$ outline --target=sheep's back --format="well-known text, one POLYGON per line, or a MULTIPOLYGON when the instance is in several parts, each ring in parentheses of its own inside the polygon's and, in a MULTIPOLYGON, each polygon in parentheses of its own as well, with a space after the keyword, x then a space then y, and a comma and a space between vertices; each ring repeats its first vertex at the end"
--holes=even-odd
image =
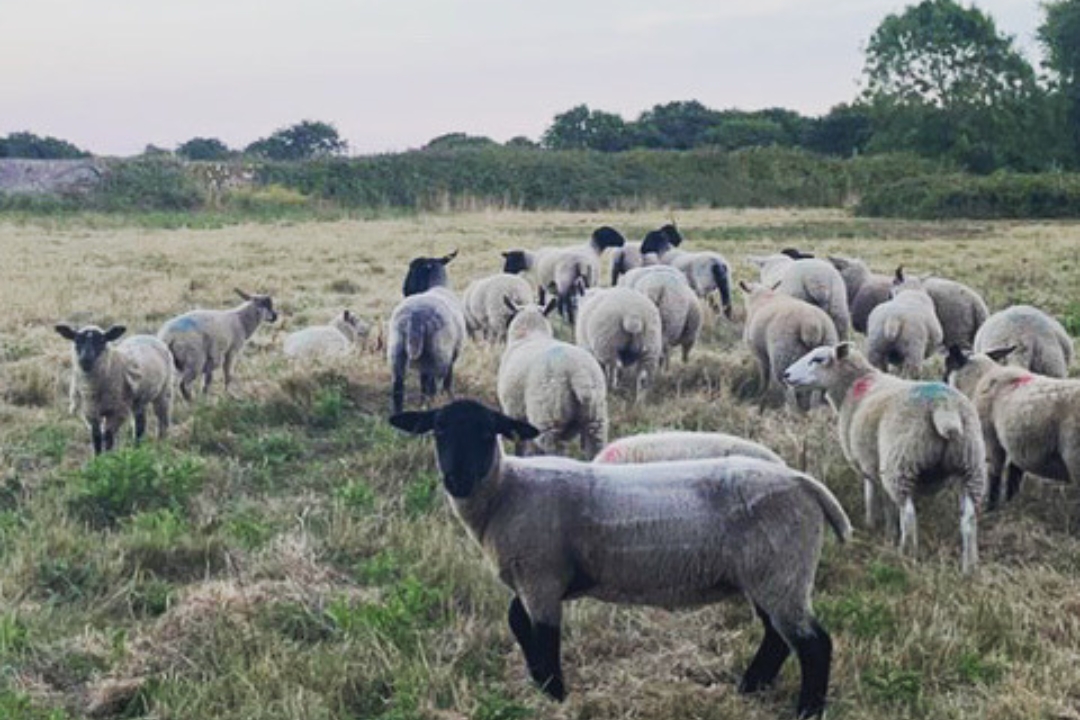
POLYGON ((313 326, 288 334, 284 340, 283 349, 286 356, 299 359, 306 359, 340 357, 349 354, 352 345, 348 338, 337 328, 332 326, 313 326))

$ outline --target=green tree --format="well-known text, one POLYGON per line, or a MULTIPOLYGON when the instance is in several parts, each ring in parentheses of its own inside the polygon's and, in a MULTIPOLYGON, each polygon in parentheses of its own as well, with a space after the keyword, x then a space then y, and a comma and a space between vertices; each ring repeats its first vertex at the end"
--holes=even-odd
POLYGON ((257 140, 246 147, 243 153, 273 160, 288 161, 304 160, 341 154, 347 150, 347 142, 341 139, 334 125, 323 122, 305 120, 290 127, 277 130, 269 137, 257 140))
POLYGON ((693 100, 657 105, 642 114, 635 124, 635 129, 642 145, 653 148, 670 149, 688 149, 708 143, 708 134, 721 120, 720 114, 693 100))
POLYGON ((233 153, 221 140, 214 138, 195 137, 179 145, 176 150, 177 155, 191 161, 219 161, 228 159, 233 153))
POLYGON ((723 120, 705 133, 705 143, 729 150, 733 150, 746 147, 757 147, 790 144, 788 133, 780 124, 766 118, 745 115, 723 120))
POLYGON ((1055 74, 1057 98, 1063 110, 1063 118, 1065 126, 1066 164, 1072 167, 1080 167, 1080 0, 1059 0, 1043 4, 1045 19, 1038 31, 1038 36, 1046 51, 1047 57, 1046 65, 1055 74))
POLYGON ((842 104, 832 107, 827 114, 814 120, 807 129, 801 143, 806 149, 816 152, 844 157, 851 157, 864 151, 871 137, 871 120, 870 111, 865 106, 842 104))
POLYGON ((587 105, 580 105, 556 116, 552 124, 544 134, 542 142, 545 147, 555 150, 576 150, 589 149, 607 152, 615 152, 628 149, 632 144, 632 137, 626 122, 618 115, 601 111, 590 110, 587 105))
POLYGON ((17 132, 0 139, 0 158, 59 159, 75 159, 88 157, 89 153, 85 152, 69 142, 52 137, 41 137, 29 132, 17 132))
POLYGON ((499 145, 493 140, 485 136, 473 136, 460 132, 455 132, 441 135, 431 140, 423 146, 421 150, 452 150, 488 148, 499 145))

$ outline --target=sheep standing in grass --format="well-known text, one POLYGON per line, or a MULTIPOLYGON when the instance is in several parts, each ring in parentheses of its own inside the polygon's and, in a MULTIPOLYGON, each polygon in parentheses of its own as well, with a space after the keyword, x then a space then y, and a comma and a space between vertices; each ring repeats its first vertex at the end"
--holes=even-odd
POLYGON ((671 347, 681 347, 683 361, 687 363, 690 352, 698 338, 702 323, 702 309, 698 297, 690 287, 684 274, 672 267, 659 265, 632 269, 621 278, 620 285, 639 291, 651 300, 660 313, 663 351, 662 363, 666 368, 671 347))
MULTIPOLYGON (((773 380, 783 386, 782 374, 787 367, 811 350, 822 345, 836 343, 838 339, 832 319, 820 308, 760 284, 740 282, 746 307, 746 322, 744 328, 744 338, 755 357, 759 371, 762 403, 764 402, 773 380)), ((803 410, 810 409, 812 393, 799 390, 793 393, 796 404, 803 410)))
POLYGON ((834 496, 820 482, 781 464, 743 457, 627 466, 583 463, 564 458, 517 458, 504 456, 498 435, 519 440, 535 437, 538 429, 471 401, 459 401, 437 410, 397 414, 389 419, 394 426, 413 434, 434 432, 437 463, 453 509, 496 567, 499 577, 513 592, 508 623, 524 654, 532 678, 552 698, 561 701, 567 696, 559 657, 563 601, 586 596, 621 604, 645 604, 670 608, 699 606, 730 597, 749 597, 765 628, 765 636, 738 689, 751 694, 772 685, 793 649, 798 658, 802 677, 797 709, 800 719, 824 714, 832 654, 832 640, 811 614, 811 594, 827 524, 842 542, 850 535, 850 522, 834 496))
MULTIPOLYGON (((655 253, 644 253, 641 248, 641 244, 636 245, 626 244, 622 247, 615 248, 612 252, 611 269, 611 286, 617 285, 620 277, 634 269, 655 265, 659 261, 655 253)), ((682 243, 682 238, 673 225, 665 225, 664 227, 649 233, 667 233, 671 244, 675 247, 682 243)))
POLYGON ((674 225, 665 225, 661 229, 649 233, 642 242, 641 251, 644 256, 656 255, 660 262, 673 267, 684 273, 690 286, 699 297, 704 299, 716 309, 721 309, 727 318, 731 318, 731 273, 726 259, 718 253, 710 251, 688 252, 676 248, 683 240, 674 225), (719 295, 719 304, 715 299, 719 295))
MULTIPOLYGON (((604 373, 597 361, 587 350, 555 339, 546 315, 554 309, 554 299, 545 310, 535 305, 516 306, 508 298, 506 304, 514 312, 508 333, 508 342, 499 367, 497 388, 499 401, 504 413, 515 419, 526 421, 541 431, 535 443, 545 453, 556 452, 560 443, 576 435, 580 437, 582 449, 590 458, 606 443, 608 428, 607 398, 604 373)), ((525 449, 519 445, 518 455, 525 449)))
POLYGON ((736 436, 723 433, 683 431, 663 431, 625 437, 610 443, 592 460, 596 463, 616 464, 723 458, 734 456, 747 457, 784 464, 784 460, 764 445, 736 436))
POLYGON ((1017 349, 1006 358, 1010 364, 1021 366, 1035 373, 1052 377, 1065 378, 1073 357, 1073 344, 1068 334, 1057 320, 1038 309, 1027 305, 1017 305, 993 314, 980 328, 974 339, 973 348, 975 352, 982 353, 1013 345, 1017 349))
POLYGON ((1060 481, 1080 482, 1080 381, 1039 376, 1019 367, 1003 367, 997 364, 1015 349, 1014 345, 985 353, 974 354, 953 344, 946 361, 946 380, 972 400, 979 415, 986 447, 989 483, 988 505, 992 508, 1000 502, 1003 469, 1007 476, 1006 500, 1010 500, 1018 492, 1024 472, 1060 481))
POLYGON ((899 367, 901 375, 908 378, 917 378, 924 359, 929 357, 942 346, 943 332, 935 310, 934 302, 918 280, 904 277, 902 268, 897 268, 892 299, 875 307, 868 318, 868 335, 867 354, 869 362, 879 370, 886 371, 890 365, 899 367))
POLYGON ((865 335, 868 331, 868 317, 875 307, 891 299, 892 295, 893 278, 884 274, 874 273, 861 259, 846 257, 830 256, 829 260, 840 273, 846 287, 852 327, 855 331, 865 335))
POLYGON ((344 310, 342 314, 336 317, 330 325, 314 326, 295 331, 286 336, 283 345, 284 354, 288 357, 296 359, 319 359, 338 358, 346 356, 365 341, 370 331, 370 325, 356 316, 348 310, 344 310))
POLYGON ((134 436, 137 444, 145 433, 147 408, 152 406, 157 420, 159 438, 165 438, 169 428, 174 379, 173 358, 166 345, 153 335, 134 335, 118 344, 112 345, 127 329, 122 326, 112 326, 106 331, 92 325, 76 330, 67 324, 59 324, 54 327, 59 335, 73 343, 73 371, 70 388, 71 413, 80 412, 90 431, 95 455, 114 448, 116 433, 131 414, 135 418, 134 436))
POLYGON ((420 257, 412 260, 403 285, 404 298, 393 310, 389 323, 389 336, 387 344, 387 357, 392 369, 392 404, 395 412, 400 412, 404 403, 404 383, 407 367, 416 367, 419 373, 422 397, 427 401, 435 396, 440 381, 446 394, 452 394, 453 366, 460 352, 466 333, 464 313, 460 300, 449 288, 446 266, 457 255, 456 251, 441 258, 420 257))
POLYGON ((943 330, 943 342, 946 347, 958 345, 964 348, 971 348, 977 333, 988 317, 989 311, 983 298, 973 289, 956 281, 935 277, 924 277, 921 282, 923 287, 934 302, 935 310, 943 330))
POLYGON ((578 321, 575 327, 575 343, 593 354, 602 366, 610 388, 617 388, 619 368, 633 368, 635 379, 634 402, 644 397, 646 385, 654 379, 658 371, 663 351, 661 318, 656 306, 643 294, 625 287, 590 290, 585 296, 578 321))
POLYGON ((874 527, 878 494, 882 489, 894 507, 884 511, 891 528, 899 510, 899 545, 902 552, 909 546, 913 555, 917 552, 917 528, 914 501, 915 495, 935 493, 951 481, 959 483, 961 494, 962 571, 969 572, 977 565, 977 510, 986 492, 986 453, 978 415, 972 403, 957 390, 939 382, 911 382, 878 371, 848 343, 814 349, 784 372, 784 381, 797 387, 822 389, 838 414, 840 442, 844 455, 863 478, 866 503, 867 525, 874 527))
POLYGON ((523 306, 532 301, 533 290, 527 281, 516 275, 503 273, 476 280, 469 284, 462 297, 466 326, 470 337, 488 340, 501 341, 505 339, 508 325, 513 316, 512 308, 504 301, 509 298, 514 305, 523 306))
POLYGON ((851 324, 845 284, 838 270, 828 262, 791 249, 786 252, 767 256, 752 256, 747 259, 759 267, 761 284, 770 287, 776 286, 779 291, 818 307, 827 313, 832 320, 839 338, 846 338, 851 324))
POLYGON ((234 289, 244 302, 231 310, 195 310, 169 320, 159 329, 158 336, 172 353, 180 379, 180 390, 186 401, 192 400, 191 385, 200 373, 204 377, 203 392, 208 394, 214 370, 220 367, 223 373, 226 393, 231 389, 234 366, 248 340, 263 322, 275 322, 278 316, 269 295, 255 295, 234 289))

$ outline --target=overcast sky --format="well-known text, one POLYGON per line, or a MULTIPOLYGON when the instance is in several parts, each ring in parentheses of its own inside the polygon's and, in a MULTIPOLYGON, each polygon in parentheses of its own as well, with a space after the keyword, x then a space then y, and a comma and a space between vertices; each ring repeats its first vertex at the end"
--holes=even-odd
MULTIPOLYGON (((149 143, 170 149, 195 136, 216 137, 236 148, 306 118, 333 123, 355 154, 416 148, 439 134, 460 131, 504 141, 518 134, 537 139, 556 114, 581 103, 631 119, 657 103, 695 99, 710 107, 751 109, 780 106, 815 115, 856 96, 865 43, 880 20, 908 3, 881 0, 306 0, 0 0, 4 29, 0 49, 0 135, 23 130, 59 137, 102 156, 137 154, 149 143)), ((1042 19, 1037 0, 981 0, 977 4, 1037 62, 1035 30, 1042 19)))

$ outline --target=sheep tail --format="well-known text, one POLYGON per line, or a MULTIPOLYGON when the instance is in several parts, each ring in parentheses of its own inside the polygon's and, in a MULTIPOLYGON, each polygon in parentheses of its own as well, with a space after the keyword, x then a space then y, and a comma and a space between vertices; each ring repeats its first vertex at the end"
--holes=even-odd
POLYGON ((812 495, 822 510, 826 519, 840 542, 845 542, 850 539, 852 532, 851 522, 839 501, 825 485, 811 476, 798 472, 795 476, 801 484, 804 489, 812 495))
POLYGON ((622 329, 628 334, 634 336, 641 335, 644 331, 645 324, 643 318, 637 313, 624 315, 621 320, 622 329))
POLYGON ((176 350, 176 342, 174 339, 170 339, 167 343, 167 345, 173 366, 177 372, 184 372, 183 364, 176 350))
POLYGON ((935 407, 932 413, 932 422, 936 432, 944 439, 949 439, 962 436, 963 432, 963 422, 960 414, 955 408, 949 407, 935 407))
POLYGON ((903 327, 903 323, 901 318, 893 316, 889 316, 884 321, 882 328, 882 337, 890 342, 895 342, 901 335, 903 327))
POLYGON ((410 317, 407 321, 407 327, 405 335, 406 343, 405 342, 406 356, 409 361, 416 361, 423 355, 425 340, 424 327, 420 324, 410 317))

